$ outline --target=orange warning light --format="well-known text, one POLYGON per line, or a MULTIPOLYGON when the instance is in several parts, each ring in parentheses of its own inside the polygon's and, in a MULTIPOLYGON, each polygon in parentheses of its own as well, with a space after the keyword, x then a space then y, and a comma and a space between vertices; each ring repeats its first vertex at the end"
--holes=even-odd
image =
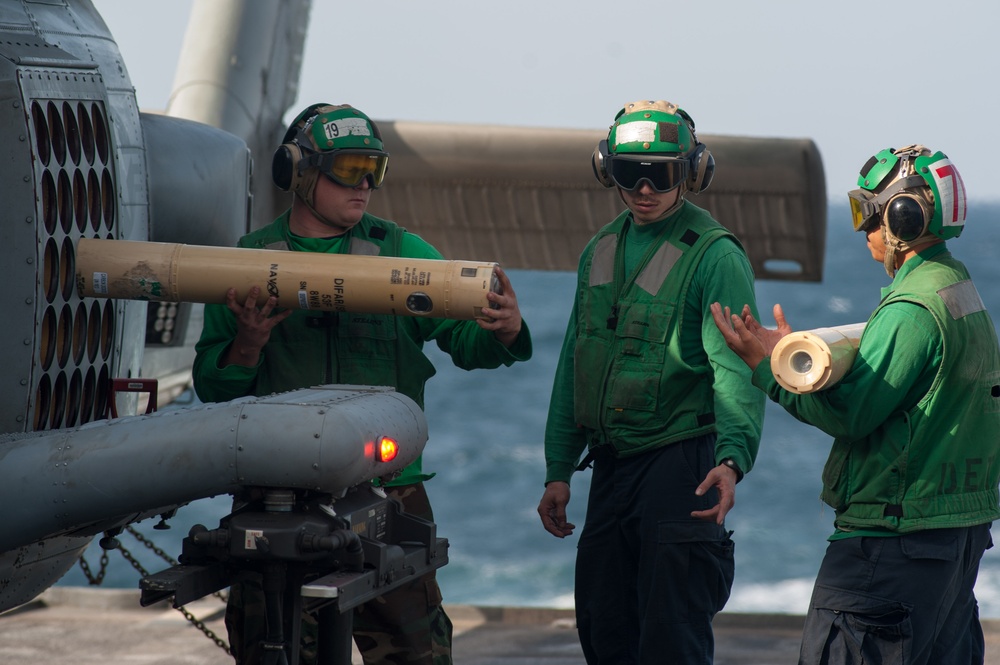
POLYGON ((379 442, 379 448, 380 460, 383 462, 388 462, 394 459, 398 452, 398 443, 393 439, 384 435, 379 442))

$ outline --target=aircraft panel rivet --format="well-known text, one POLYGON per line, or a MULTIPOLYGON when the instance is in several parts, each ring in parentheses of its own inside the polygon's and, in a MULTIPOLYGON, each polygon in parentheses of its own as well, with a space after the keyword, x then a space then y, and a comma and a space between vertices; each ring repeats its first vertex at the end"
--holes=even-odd
POLYGON ((317 463, 314 463, 312 466, 312 467, 314 470, 318 470, 319 466, 317 463))
POLYGON ((318 439, 320 438, 320 434, 318 433, 314 433, 314 438, 318 439))
POLYGON ((28 383, 26 379, 21 379, 20 382, 21 385, 27 385, 27 383, 28 383))

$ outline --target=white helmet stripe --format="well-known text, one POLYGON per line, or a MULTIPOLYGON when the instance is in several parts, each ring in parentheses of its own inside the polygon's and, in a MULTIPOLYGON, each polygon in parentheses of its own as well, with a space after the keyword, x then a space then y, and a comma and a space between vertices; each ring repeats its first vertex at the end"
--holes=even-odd
POLYGON ((966 215, 966 191, 960 174, 949 159, 945 158, 930 165, 930 173, 934 179, 940 200, 939 204, 942 216, 942 226, 964 226, 966 215))

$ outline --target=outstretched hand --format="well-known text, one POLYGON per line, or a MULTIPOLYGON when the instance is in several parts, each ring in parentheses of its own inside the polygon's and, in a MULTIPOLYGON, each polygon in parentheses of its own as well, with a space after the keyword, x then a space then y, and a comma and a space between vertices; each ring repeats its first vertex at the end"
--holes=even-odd
POLYGON ((775 346, 781 338, 793 331, 787 322, 780 304, 775 304, 773 310, 778 329, 765 328, 753 316, 748 305, 744 305, 741 315, 732 314, 728 306, 724 308, 716 301, 710 305, 713 318, 727 345, 731 349, 752 369, 756 369, 757 365, 766 357, 770 356, 775 346))

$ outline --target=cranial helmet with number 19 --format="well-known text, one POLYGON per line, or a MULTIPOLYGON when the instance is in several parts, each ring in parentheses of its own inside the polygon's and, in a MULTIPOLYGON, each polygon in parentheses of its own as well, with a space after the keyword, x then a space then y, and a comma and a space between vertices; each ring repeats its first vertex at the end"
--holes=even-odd
POLYGON ((349 105, 332 105, 321 103, 308 106, 292 121, 272 159, 272 178, 278 189, 294 192, 312 206, 317 177, 321 174, 345 187, 356 187, 366 178, 374 190, 381 185, 386 171, 389 155, 385 152, 381 135, 375 123, 365 114, 349 105))

